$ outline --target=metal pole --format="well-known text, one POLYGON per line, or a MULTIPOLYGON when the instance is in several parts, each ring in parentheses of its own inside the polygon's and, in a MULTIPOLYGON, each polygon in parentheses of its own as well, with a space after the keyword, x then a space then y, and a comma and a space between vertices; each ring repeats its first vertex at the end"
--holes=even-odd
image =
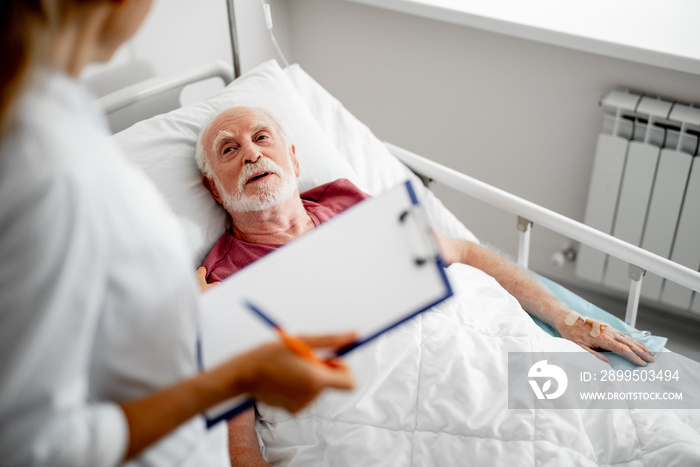
POLYGON ((628 297, 627 306, 625 318, 625 322, 635 328, 640 298, 642 279, 646 272, 646 271, 632 264, 629 264, 628 272, 628 276, 631 282, 628 297))
POLYGON ((232 48, 232 60, 234 76, 234 79, 237 78, 241 75, 239 59, 239 54, 237 37, 236 33, 235 10, 234 0, 227 0, 227 5, 229 28, 231 48, 232 48))
POLYGON ((517 221, 517 227, 519 232, 518 255, 517 264, 523 269, 527 269, 529 265, 530 239, 531 235, 532 222, 522 217, 518 216, 517 221))

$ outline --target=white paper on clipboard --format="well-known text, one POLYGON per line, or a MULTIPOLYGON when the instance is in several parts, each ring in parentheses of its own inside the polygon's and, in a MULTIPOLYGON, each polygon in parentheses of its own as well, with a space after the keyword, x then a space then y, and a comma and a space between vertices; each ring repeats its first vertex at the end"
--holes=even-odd
MULTIPOLYGON (((275 331, 245 306, 251 301, 290 334, 311 334, 356 331, 360 337, 354 348, 367 342, 384 332, 451 296, 452 290, 446 276, 436 240, 411 185, 408 181, 375 198, 366 199, 296 240, 267 255, 236 273, 202 295, 200 301, 200 365, 205 369, 213 367, 232 356, 276 339, 275 331)), ((250 406, 252 401, 240 396, 211 409, 206 414, 209 426, 250 406)))

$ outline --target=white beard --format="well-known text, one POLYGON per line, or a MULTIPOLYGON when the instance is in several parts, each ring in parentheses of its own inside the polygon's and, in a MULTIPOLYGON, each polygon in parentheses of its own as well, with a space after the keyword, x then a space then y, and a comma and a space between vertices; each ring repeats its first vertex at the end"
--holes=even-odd
POLYGON ((238 193, 234 195, 220 189, 223 205, 228 212, 243 213, 267 210, 290 198, 297 191, 297 181, 290 163, 287 171, 271 160, 263 157, 257 163, 245 166, 239 176, 238 185, 238 193), (258 193, 251 196, 244 194, 245 184, 253 174, 262 170, 272 172, 280 177, 280 183, 275 183, 274 175, 268 175, 264 180, 256 182, 258 193))

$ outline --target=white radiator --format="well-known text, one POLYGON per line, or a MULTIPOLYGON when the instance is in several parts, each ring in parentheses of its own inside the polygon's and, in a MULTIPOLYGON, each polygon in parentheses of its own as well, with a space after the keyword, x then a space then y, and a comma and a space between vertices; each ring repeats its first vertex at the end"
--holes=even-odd
MULTIPOLYGON (((700 107, 627 90, 614 90, 602 99, 601 104, 604 112, 603 129, 598 139, 585 214, 584 223, 695 270, 700 270, 700 159, 698 152, 700 141, 700 107)), ((582 244, 576 262, 576 276, 612 289, 627 291, 629 287, 628 264, 592 249, 582 244)), ((700 313, 700 294, 648 273, 642 283, 642 297, 681 309, 700 313)))

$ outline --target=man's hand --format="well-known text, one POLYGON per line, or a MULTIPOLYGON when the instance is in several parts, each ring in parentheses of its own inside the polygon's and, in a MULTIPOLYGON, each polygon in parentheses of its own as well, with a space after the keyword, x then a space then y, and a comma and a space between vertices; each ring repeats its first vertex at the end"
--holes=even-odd
POLYGON ((195 278, 201 294, 202 293, 211 288, 219 284, 220 282, 207 283, 206 278, 207 274, 207 270, 203 267, 198 268, 195 274, 195 278))
POLYGON ((610 364, 608 359, 595 349, 607 350, 621 355, 630 361, 640 366, 646 366, 647 362, 654 362, 653 354, 642 342, 623 334, 618 333, 608 325, 599 321, 587 322, 578 317, 573 324, 559 323, 556 327, 561 337, 571 340, 603 361, 610 364), (602 325, 599 335, 593 336, 591 332, 602 325))

